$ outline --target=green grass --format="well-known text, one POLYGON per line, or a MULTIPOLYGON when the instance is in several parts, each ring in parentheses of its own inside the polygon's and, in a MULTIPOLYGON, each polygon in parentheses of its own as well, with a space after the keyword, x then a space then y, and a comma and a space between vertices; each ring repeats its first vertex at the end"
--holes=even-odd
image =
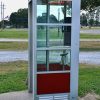
MULTIPOLYGON (((23 29, 5 29, 7 30, 0 31, 0 38, 17 38, 22 39, 20 38, 27 39, 28 37, 28 31, 23 29)), ((56 28, 54 29, 50 29, 49 32, 49 38, 52 39, 62 39, 63 38, 63 34, 62 34, 61 29, 58 37, 58 29, 56 28)), ((100 34, 94 34, 96 35, 92 34, 87 34, 81 33, 80 38, 83 39, 100 39, 100 34)), ((39 40, 40 39, 45 39, 46 37, 46 33, 45 35, 46 31, 45 29, 39 29, 38 32, 37 36, 39 40)))
POLYGON ((19 71, 15 72, 14 74, 14 72, 2 75, 0 75, 0 93, 10 92, 15 91, 19 91, 27 89, 27 85, 26 87, 25 82, 27 76, 26 72, 22 71, 19 71))
POLYGON ((23 30, 13 29, 8 29, 10 30, 6 30, 0 31, 0 38, 28 38, 28 31, 27 30, 23 30))
POLYGON ((80 33, 80 38, 83 39, 100 39, 100 34, 86 34, 82 33, 81 35, 80 33))
MULTIPOLYGON (((59 37, 58 34, 58 29, 56 28, 54 29, 50 29, 49 32, 49 36, 48 34, 50 40, 51 39, 62 39, 63 35, 61 31, 59 33, 59 37)), ((39 29, 38 31, 37 38, 40 39, 46 39, 46 30, 44 29, 39 29)))
MULTIPOLYGON (((27 86, 25 84, 27 76, 27 69, 28 63, 24 61, 16 61, 16 62, 0 63, 0 93, 2 93, 14 91, 26 90, 27 88, 27 86)), ((82 64, 80 65, 79 74, 79 96, 84 96, 85 94, 93 92, 99 95, 100 95, 100 66, 92 65, 88 65, 82 64)))
POLYGON ((26 83, 27 73, 27 65, 28 67, 27 62, 22 61, 18 61, 16 62, 2 63, 0 63, 0 93, 10 92, 15 91, 26 90, 27 88, 26 84, 24 83, 26 83))
POLYGON ((83 96, 87 94, 88 93, 94 92, 95 93, 99 95, 100 95, 100 65, 99 67, 95 65, 93 66, 94 65, 89 66, 91 65, 81 65, 80 71, 79 74, 79 96, 83 96))
POLYGON ((92 28, 87 27, 84 27, 80 29, 83 30, 87 30, 94 29, 92 30, 99 29, 100 29, 100 27, 90 27, 92 28))
MULTIPOLYGON (((28 42, 0 42, 0 50, 27 50, 28 48, 28 42)), ((92 41, 81 41, 80 44, 80 51, 100 51, 100 41, 90 42, 92 41)), ((40 45, 43 45, 43 42, 39 42, 40 45)))
POLYGON ((28 49, 28 42, 0 42, 0 50, 24 50, 28 49))

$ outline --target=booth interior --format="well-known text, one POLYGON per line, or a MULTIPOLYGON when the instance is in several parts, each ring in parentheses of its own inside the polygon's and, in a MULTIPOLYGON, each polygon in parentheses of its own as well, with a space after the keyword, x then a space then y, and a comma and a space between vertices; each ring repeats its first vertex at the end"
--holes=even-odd
POLYGON ((45 71, 59 71, 70 70, 71 62, 70 63, 71 55, 71 29, 72 7, 72 3, 71 1, 61 0, 37 0, 37 49, 38 47, 37 56, 37 70, 38 72, 45 71))

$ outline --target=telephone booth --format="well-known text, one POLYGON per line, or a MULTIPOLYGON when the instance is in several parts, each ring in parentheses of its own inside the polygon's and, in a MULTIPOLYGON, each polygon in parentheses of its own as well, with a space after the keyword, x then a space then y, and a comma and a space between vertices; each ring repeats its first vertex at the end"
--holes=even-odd
POLYGON ((29 51, 29 77, 28 86, 29 90, 33 95, 33 99, 36 100, 77 100, 78 98, 78 73, 79 53, 79 43, 80 23, 80 0, 29 0, 29 51))

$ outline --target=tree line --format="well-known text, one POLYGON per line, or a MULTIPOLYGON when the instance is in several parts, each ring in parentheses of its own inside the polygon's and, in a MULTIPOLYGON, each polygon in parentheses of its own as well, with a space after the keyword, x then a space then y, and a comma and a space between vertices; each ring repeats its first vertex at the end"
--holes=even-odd
MULTIPOLYGON (((8 26, 16 28, 27 28, 28 26, 28 8, 23 8, 25 9, 20 9, 16 12, 11 13, 10 18, 9 16, 9 20, 4 20, 4 27, 8 26)), ((2 20, 0 23, 0 27, 2 27, 2 20)))
MULTIPOLYGON (((11 13, 9 20, 10 21, 4 20, 5 25, 9 25, 13 27, 19 28, 23 27, 21 28, 27 28, 28 26, 28 8, 23 8, 25 9, 20 9, 16 12, 11 13)), ((97 7, 100 6, 100 0, 81 0, 81 10, 86 10, 84 11, 92 12, 96 6, 97 7)), ((87 24, 86 15, 82 14, 81 17, 81 22, 84 26, 85 25, 87 24)), ((58 22, 57 18, 53 15, 50 15, 50 21, 53 22, 58 22)), ((38 15, 37 21, 40 22, 45 20, 45 17, 39 16, 38 15)), ((88 22, 91 24, 94 23, 94 21, 92 19, 88 22)), ((2 20, 0 23, 0 27, 2 22, 2 20)), ((97 24, 99 22, 95 22, 97 24)))

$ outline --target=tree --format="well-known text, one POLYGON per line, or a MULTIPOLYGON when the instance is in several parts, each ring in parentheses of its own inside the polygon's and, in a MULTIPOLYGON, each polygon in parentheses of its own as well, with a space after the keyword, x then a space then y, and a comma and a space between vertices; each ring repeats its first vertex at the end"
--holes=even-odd
POLYGON ((10 17, 10 24, 14 26, 15 27, 17 27, 17 20, 16 22, 17 13, 15 12, 11 14, 10 17))
MULTIPOLYGON (((38 16, 37 18, 37 22, 40 23, 46 23, 47 21, 47 15, 45 14, 46 15, 38 16)), ((58 21, 56 17, 56 15, 55 17, 52 13, 50 16, 49 14, 49 19, 50 23, 58 23, 58 21)))
POLYGON ((18 27, 28 27, 28 9, 26 8, 24 9, 20 9, 16 12, 12 13, 10 16, 10 21, 11 25, 12 25, 17 28, 18 27))
POLYGON ((95 20, 97 21, 94 21, 94 24, 97 26, 99 26, 99 21, 95 20))
POLYGON ((94 24, 94 20, 92 19, 90 19, 88 23, 89 23, 90 29, 94 24))
POLYGON ((58 23, 58 21, 56 17, 56 15, 55 17, 52 13, 49 18, 50 18, 50 22, 53 23, 58 23))
POLYGON ((87 26, 87 18, 86 14, 82 13, 81 18, 80 16, 81 25, 83 26, 87 26))
POLYGON ((82 10, 86 10, 90 12, 94 10, 94 8, 100 6, 100 0, 81 0, 81 8, 82 10))

